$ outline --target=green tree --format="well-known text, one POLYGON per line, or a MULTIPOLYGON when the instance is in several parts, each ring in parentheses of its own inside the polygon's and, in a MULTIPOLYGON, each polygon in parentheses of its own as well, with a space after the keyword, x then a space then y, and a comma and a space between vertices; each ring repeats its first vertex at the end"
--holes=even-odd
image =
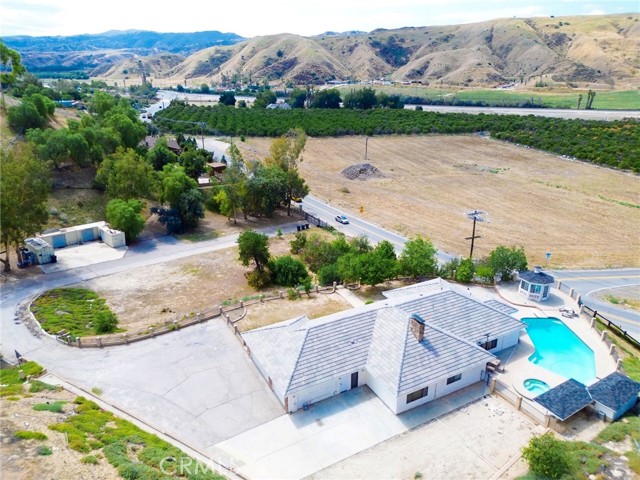
POLYGON ((377 104, 377 99, 375 90, 367 87, 359 90, 353 90, 345 96, 344 103, 344 107, 350 109, 360 109, 365 110, 374 108, 377 104))
POLYGON ((209 94, 210 92, 210 88, 208 84, 204 83, 200 85, 200 93, 205 94, 209 94))
POLYGON ((56 106, 55 102, 48 97, 39 93, 35 93, 22 98, 34 104, 37 109, 39 114, 43 117, 47 119, 54 115, 56 106))
POLYGON ((229 219, 233 218, 234 224, 237 224, 237 213, 242 210, 247 193, 247 176, 241 163, 237 161, 233 161, 227 167, 222 175, 222 182, 220 190, 216 196, 220 206, 220 213, 227 216, 229 219))
POLYGON ((258 272, 262 273, 270 260, 270 255, 268 247, 268 237, 265 235, 252 230, 248 230, 241 233, 238 238, 237 242, 239 246, 239 259, 243 266, 248 266, 252 261, 255 265, 255 267, 258 272))
POLYGON ((126 200, 114 199, 107 204, 106 215, 108 223, 115 229, 123 231, 128 244, 134 243, 143 229, 145 224, 145 220, 141 213, 144 205, 141 201, 133 199, 126 200))
POLYGON ((523 271, 527 269, 527 261, 525 252, 522 246, 518 247, 514 246, 511 247, 497 246, 490 254, 487 261, 487 265, 492 268, 496 275, 500 275, 504 279, 509 279, 514 271, 523 271))
POLYGON ((232 106, 236 105, 236 99, 233 91, 225 91, 220 95, 219 99, 219 103, 223 105, 232 106))
POLYGON ((183 166, 187 175, 195 180, 196 180, 206 172, 208 168, 207 164, 211 159, 211 154, 203 149, 189 147, 183 151, 179 158, 179 164, 183 166))
POLYGON ((204 199, 195 180, 186 175, 183 167, 175 164, 167 164, 163 169, 161 176, 160 199, 161 203, 169 204, 174 213, 179 220, 178 224, 167 225, 169 230, 179 232, 183 232, 198 226, 200 218, 204 218, 204 208, 203 203, 204 199))
POLYGON ((49 169, 47 164, 36 158, 31 147, 25 146, 17 146, 12 149, 0 149, 0 240, 4 248, 5 258, 0 260, 4 265, 4 272, 10 271, 9 250, 12 245, 17 250, 25 238, 38 232, 45 224, 48 218, 47 199, 50 187, 49 178, 49 169))
POLYGON ((257 94, 253 104, 253 108, 258 109, 264 109, 270 104, 276 103, 277 99, 276 95, 270 90, 267 89, 262 91, 257 94))
POLYGON ((305 107, 305 103, 307 95, 305 90, 298 88, 294 88, 291 92, 289 96, 289 102, 288 100, 289 105, 293 108, 297 108, 301 109, 305 107))
POLYGON ((47 118, 42 116, 35 105, 31 102, 27 100, 23 100, 20 105, 7 108, 7 116, 9 125, 15 132, 23 132, 29 129, 36 128, 44 128, 47 123, 47 118))
POLYGON ((286 192, 285 202, 287 206, 287 214, 290 215, 290 211, 291 203, 293 198, 301 198, 305 196, 309 193, 309 188, 304 180, 300 175, 298 171, 298 165, 302 160, 302 153, 306 144, 307 137, 303 130, 299 129, 292 129, 285 135, 278 138, 273 141, 270 147, 270 154, 265 160, 266 166, 274 166, 279 168, 285 172, 286 192))
POLYGON ((156 171, 161 171, 165 165, 172 163, 176 163, 178 156, 168 148, 167 139, 164 137, 160 137, 157 141, 153 148, 150 149, 147 154, 147 159, 156 171))
POLYGON ((154 198, 157 190, 157 178, 152 166, 145 158, 132 149, 125 149, 121 147, 112 155, 103 161, 96 175, 96 182, 104 186, 109 197, 122 199, 147 198, 154 198))
POLYGON ((326 90, 322 90, 315 92, 313 100, 311 104, 311 108, 320 109, 336 109, 340 108, 340 104, 342 100, 339 91, 336 89, 328 89, 326 90))
POLYGON ((16 51, 7 47, 0 38, 0 61, 2 68, 0 74, 0 92, 1 96, 0 103, 0 107, 4 109, 5 107, 4 91, 5 85, 13 85, 18 77, 26 71, 21 62, 21 55, 16 51))
POLYGON ((567 450, 562 441, 557 440, 551 431, 541 436, 536 436, 532 438, 527 446, 523 448, 522 453, 523 457, 527 462, 532 472, 545 478, 558 479, 571 472, 571 459, 567 450))
POLYGON ((255 172, 246 182, 246 194, 244 204, 245 214, 249 214, 255 216, 261 216, 272 217, 277 207, 285 201, 287 197, 287 174, 278 167, 266 167, 262 165, 258 165, 255 172))
POLYGON ((136 148, 146 135, 146 127, 140 122, 137 119, 133 120, 125 113, 117 113, 108 115, 104 122, 105 126, 111 129, 119 135, 123 146, 127 148, 136 148))
POLYGON ((275 285, 290 287, 294 287, 304 283, 309 279, 309 275, 304 265, 301 261, 290 256, 286 255, 278 258, 269 262, 269 269, 272 281, 275 285))
POLYGON ((370 252, 360 256, 360 279, 364 284, 374 286, 387 280, 395 278, 397 274, 398 263, 393 245, 386 240, 381 242, 370 252))
POLYGON ((438 267, 436 254, 436 250, 429 238, 416 237, 406 242, 399 259, 399 270, 400 274, 412 277, 435 276, 438 267))
POLYGON ((117 105, 117 100, 112 96, 105 92, 100 91, 96 91, 88 105, 89 112, 96 114, 99 117, 103 117, 106 113, 117 105))

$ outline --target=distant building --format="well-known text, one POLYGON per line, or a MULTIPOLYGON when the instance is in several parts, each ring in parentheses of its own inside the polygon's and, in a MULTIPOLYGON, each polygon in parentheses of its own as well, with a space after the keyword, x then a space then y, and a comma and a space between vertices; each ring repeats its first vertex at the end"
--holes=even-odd
POLYGON ((439 279, 407 288, 386 292, 387 300, 312 320, 305 316, 247 332, 242 335, 255 364, 288 413, 294 412, 311 404, 365 384, 396 414, 424 404, 472 384, 486 379, 486 365, 497 360, 492 353, 514 346, 517 342, 524 324, 495 306, 475 299, 468 292, 439 279))
POLYGON ((287 103, 274 103, 267 105, 266 109, 281 109, 286 110, 291 109, 291 106, 287 103))
MULTIPOLYGON (((177 155, 179 155, 182 153, 182 149, 175 138, 166 138, 167 144, 168 149, 177 155)), ((144 142, 145 146, 150 149, 154 148, 158 140, 162 137, 150 136, 146 136, 144 142)))
POLYGON ((535 266, 533 271, 526 271, 518 273, 518 277, 520 281, 519 288, 519 293, 527 299, 537 301, 544 301, 548 299, 550 291, 550 287, 555 283, 554 277, 543 272, 539 266, 535 266))

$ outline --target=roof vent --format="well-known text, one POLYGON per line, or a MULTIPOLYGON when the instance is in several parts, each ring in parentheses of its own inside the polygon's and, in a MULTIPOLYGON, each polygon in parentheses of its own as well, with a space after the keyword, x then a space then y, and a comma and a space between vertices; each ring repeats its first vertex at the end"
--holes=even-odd
POLYGON ((542 273, 542 267, 540 266, 534 266, 534 273, 538 274, 542 273))
POLYGON ((422 318, 417 315, 412 315, 410 319, 410 328, 411 332, 417 340, 419 343, 424 339, 425 322, 422 318))

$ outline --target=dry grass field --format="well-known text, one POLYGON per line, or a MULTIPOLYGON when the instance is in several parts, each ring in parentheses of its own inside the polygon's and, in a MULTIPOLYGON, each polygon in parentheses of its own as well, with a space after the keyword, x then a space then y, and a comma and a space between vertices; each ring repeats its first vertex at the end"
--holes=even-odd
MULTIPOLYGON (((313 194, 344 210, 407 236, 422 235, 430 237, 439 249, 461 255, 468 255, 472 223, 464 213, 475 209, 487 211, 487 222, 478 224, 474 258, 485 256, 498 245, 524 245, 530 264, 545 264, 545 252, 552 252, 548 268, 594 268, 640 266, 640 179, 635 175, 604 168, 477 136, 414 136, 408 137, 374 137, 368 139, 368 160, 386 175, 384 179, 349 180, 340 173, 344 168, 364 161, 365 138, 359 137, 308 140, 300 169, 313 194), (358 213, 361 205, 365 213, 358 213)), ((265 158, 272 139, 257 138, 238 143, 246 159, 265 158)))

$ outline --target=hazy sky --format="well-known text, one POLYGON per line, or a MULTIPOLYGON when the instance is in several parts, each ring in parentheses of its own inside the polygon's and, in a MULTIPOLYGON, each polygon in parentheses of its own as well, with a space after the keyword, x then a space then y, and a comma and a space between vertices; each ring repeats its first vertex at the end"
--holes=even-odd
POLYGON ((208 30, 231 32, 247 37, 288 32, 307 36, 330 31, 362 30, 369 31, 378 28, 396 28, 406 26, 423 26, 468 23, 498 18, 517 17, 579 15, 639 12, 639 0, 425 0, 277 0, 269 2, 264 0, 217 1, 195 0, 150 1, 146 0, 109 0, 105 1, 57 0, 0 0, 0 36, 19 35, 70 35, 86 33, 99 33, 110 30, 138 29, 165 32, 190 32, 208 30))

